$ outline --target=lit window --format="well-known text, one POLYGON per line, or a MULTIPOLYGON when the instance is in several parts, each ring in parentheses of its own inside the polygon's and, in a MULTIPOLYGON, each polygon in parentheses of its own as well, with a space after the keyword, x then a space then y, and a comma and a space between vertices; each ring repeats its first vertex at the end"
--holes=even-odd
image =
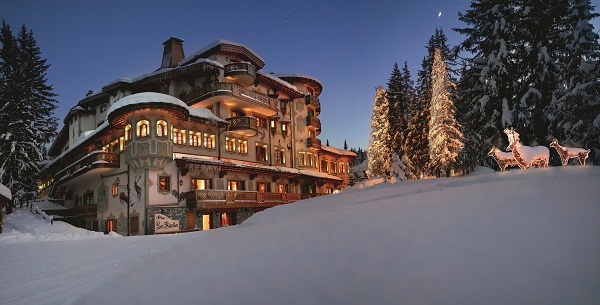
POLYGON ((278 193, 287 193, 288 191, 288 185, 286 184, 279 184, 278 183, 277 188, 278 193))
POLYGON ((170 192, 171 189, 170 176, 159 176, 158 189, 159 192, 170 192))
POLYGON ((182 145, 186 143, 186 131, 184 130, 173 128, 173 132, 172 137, 174 143, 177 144, 182 145))
POLYGON ((256 117, 257 121, 257 127, 266 128, 267 128, 267 122, 266 118, 260 117, 256 117))
POLYGON ((118 152, 119 150, 119 139, 116 139, 110 143, 109 152, 118 152))
POLYGON ((104 146, 103 145, 102 150, 105 152, 109 152, 109 145, 108 144, 104 146))
POLYGON ((168 136, 167 127, 167 123, 163 120, 158 120, 156 124, 157 131, 156 129, 157 135, 159 137, 166 137, 168 136))
POLYGON ((125 127, 125 141, 127 141, 131 140, 132 136, 132 131, 131 124, 127 124, 125 127))
POLYGON ((321 163, 321 172, 323 172, 327 173, 329 171, 328 168, 328 161, 324 160, 322 160, 321 163))
POLYGON ((206 189, 212 189, 212 180, 210 179, 206 179, 192 178, 192 189, 201 189, 199 190, 206 189))
POLYGON ((192 146, 198 147, 200 146, 200 142, 201 134, 200 132, 190 132, 189 140, 189 144, 192 146))
POLYGON ((260 161, 264 162, 268 161, 267 150, 267 149, 266 145, 256 145, 256 161, 260 161))
POLYGON ((119 138, 119 151, 124 151, 124 145, 125 139, 123 136, 119 138))
POLYGON ((281 165, 285 164, 285 152, 282 150, 275 150, 275 154, 274 159, 275 163, 281 165))
POLYGON ((226 151, 231 152, 235 151, 235 144, 236 140, 228 137, 227 136, 225 141, 226 151))
POLYGON ((149 122, 146 120, 140 120, 136 125, 136 136, 141 138, 143 137, 147 137, 149 134, 149 122))
POLYGON ((105 223, 105 233, 108 233, 112 231, 115 232, 117 231, 117 221, 116 219, 112 219, 110 220, 106 220, 105 223))
POLYGON ((237 180, 230 180, 226 183, 228 183, 227 188, 228 186, 228 190, 245 190, 245 181, 237 180))
POLYGON ((257 188, 258 192, 269 192, 270 190, 269 183, 262 182, 258 182, 257 184, 257 188))
POLYGON ((302 166, 306 166, 307 162, 306 164, 306 153, 304 152, 299 152, 298 155, 299 165, 302 166))
POLYGON ((243 154, 247 154, 248 152, 248 141, 246 140, 238 140, 238 153, 243 154))
POLYGON ((205 148, 210 149, 214 149, 215 145, 215 135, 211 134, 205 133, 203 139, 203 144, 205 148))

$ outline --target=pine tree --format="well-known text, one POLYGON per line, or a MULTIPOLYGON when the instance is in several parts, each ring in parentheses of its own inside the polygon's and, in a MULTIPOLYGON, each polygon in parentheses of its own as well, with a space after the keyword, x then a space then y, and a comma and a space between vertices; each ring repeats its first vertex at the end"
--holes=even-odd
POLYGON ((450 80, 448 67, 440 49, 435 51, 431 77, 431 96, 429 130, 429 135, 428 139, 429 145, 430 167, 437 176, 440 172, 444 172, 448 178, 452 170, 459 168, 459 158, 458 154, 463 147, 462 138, 458 123, 455 118, 456 109, 454 105, 454 98, 452 93, 456 87, 454 83, 450 80))
POLYGON ((35 181, 40 171, 40 162, 46 159, 46 145, 54 135, 57 127, 56 118, 50 118, 57 102, 53 99, 52 86, 47 85, 46 72, 49 67, 41 56, 41 52, 33 36, 33 32, 23 26, 15 39, 9 26, 3 21, 0 37, 2 45, 0 68, 1 81, 0 88, 0 127, 3 132, 0 136, 0 182, 10 188, 15 203, 21 203, 34 198, 37 188, 35 181))
POLYGON ((348 147, 346 139, 345 138, 343 148, 344 150, 348 150, 348 147))
POLYGON ((388 84, 388 92, 387 96, 390 107, 389 115, 390 127, 390 135, 392 143, 392 149, 399 157, 405 155, 404 146, 405 139, 408 132, 408 123, 410 119, 410 108, 415 97, 414 84, 412 80, 408 68, 406 61, 401 72, 398 66, 395 62, 388 84))
POLYGON ((596 97, 598 90, 598 37, 589 21, 597 15, 590 12, 594 9, 588 0, 558 0, 549 5, 547 1, 531 0, 512 1, 480 0, 471 3, 470 9, 459 15, 459 19, 469 26, 456 31, 467 36, 461 47, 474 55, 465 62, 469 69, 460 81, 470 85, 469 93, 461 93, 461 103, 468 103, 470 113, 464 115, 472 129, 480 131, 482 144, 488 148, 493 145, 505 147, 506 141, 502 131, 505 127, 513 127, 519 131, 523 143, 527 145, 546 145, 555 137, 562 137, 595 150, 600 147, 597 130, 598 126, 594 125, 598 112, 596 97))
POLYGON ((569 146, 586 147, 592 150, 589 157, 592 164, 600 166, 600 106, 600 61, 600 50, 599 35, 595 32, 590 20, 600 15, 594 12, 589 0, 575 0, 569 2, 567 15, 560 26, 562 41, 569 51, 564 54, 562 72, 559 79, 559 86, 555 94, 556 98, 550 106, 548 111, 550 120, 550 130, 554 138, 569 146))
POLYGON ((368 166, 367 174, 369 178, 374 177, 389 177, 390 173, 389 172, 391 164, 391 149, 389 133, 388 131, 389 127, 388 115, 389 111, 389 105, 386 96, 386 90, 380 86, 376 91, 373 110, 371 120, 371 134, 369 146, 367 150, 368 166))

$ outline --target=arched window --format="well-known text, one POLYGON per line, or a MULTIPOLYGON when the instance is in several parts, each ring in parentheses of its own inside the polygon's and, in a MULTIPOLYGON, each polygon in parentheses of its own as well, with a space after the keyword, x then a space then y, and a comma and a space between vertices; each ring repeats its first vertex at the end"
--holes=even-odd
POLYGON ((167 127, 167 123, 163 120, 158 120, 156 124, 156 132, 158 137, 166 137, 168 136, 167 127))
POLYGON ((141 138, 143 137, 147 137, 149 134, 149 122, 146 120, 141 120, 137 123, 136 128, 136 136, 141 138))
POLYGON ((127 124, 125 127, 125 133, 124 138, 125 136, 125 141, 127 141, 131 140, 132 136, 132 131, 131 124, 127 124))

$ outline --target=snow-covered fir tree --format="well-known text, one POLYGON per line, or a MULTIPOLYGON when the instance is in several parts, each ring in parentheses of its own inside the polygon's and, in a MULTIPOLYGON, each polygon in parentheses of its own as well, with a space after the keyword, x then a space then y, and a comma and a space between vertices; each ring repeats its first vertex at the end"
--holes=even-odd
POLYGON ((371 120, 371 133, 369 145, 367 152, 368 164, 367 175, 369 178, 374 177, 389 177, 390 173, 391 160, 392 156, 390 136, 388 131, 389 127, 388 112, 389 114, 389 105, 386 96, 386 89, 380 86, 376 90, 372 115, 371 120))
MULTIPOLYGON (((435 50, 440 49, 445 58, 449 60, 455 57, 448 46, 446 37, 442 29, 436 29, 434 34, 430 38, 426 47, 428 53, 423 59, 418 75, 417 86, 414 90, 416 97, 412 99, 412 103, 408 108, 410 109, 409 118, 407 124, 407 129, 403 147, 406 154, 410 160, 414 170, 414 175, 419 178, 424 177, 427 173, 429 165, 429 144, 428 142, 429 130, 431 91, 431 75, 435 50)), ((403 75, 407 75, 407 78, 411 78, 405 63, 403 75)))
POLYGON ((405 66, 403 71, 401 71, 395 62, 393 68, 388 84, 387 97, 390 109, 389 112, 389 118, 390 126, 389 131, 391 139, 392 149, 399 156, 404 155, 404 149, 403 145, 405 136, 406 136, 410 112, 410 106, 414 97, 414 85, 410 77, 406 61, 405 66))
POLYGON ((463 147, 462 136, 459 125, 455 117, 456 108, 454 104, 453 92, 457 86, 450 79, 448 66, 440 49, 436 49, 432 68, 431 81, 431 99, 430 110, 429 133, 428 139, 429 145, 430 167, 437 177, 440 173, 444 172, 446 176, 450 175, 451 171, 459 168, 459 158, 458 154, 463 147))
POLYGON ((568 48, 569 52, 565 53, 562 61, 564 65, 561 70, 558 89, 555 94, 556 98, 552 103, 549 110, 550 130, 555 138, 559 139, 563 143, 569 146, 591 148, 590 158, 591 164, 600 165, 600 106, 600 54, 599 35, 595 32, 590 20, 600 15, 594 12, 589 0, 576 0, 568 2, 567 8, 570 13, 566 15, 560 28, 561 41, 568 48))
MULTIPOLYGON (((465 61, 469 69, 462 76, 460 88, 471 88, 466 92, 461 92, 461 103, 468 103, 463 109, 471 109, 461 117, 469 120, 464 123, 481 134, 481 146, 507 147, 502 130, 506 127, 517 128, 525 145, 547 145, 555 137, 575 145, 589 148, 594 152, 600 150, 600 144, 598 139, 600 122, 598 105, 598 37, 589 21, 596 16, 589 0, 556 0, 551 5, 544 1, 527 0, 519 1, 479 0, 472 2, 470 8, 464 13, 459 13, 459 19, 466 23, 467 27, 455 30, 467 36, 461 47, 473 56, 465 61)), ((593 152, 589 157, 593 163, 598 163, 593 152)), ((555 162, 559 159, 554 155, 555 162)))
POLYGON ((37 188, 36 181, 41 167, 40 163, 46 159, 46 146, 55 134, 57 125, 56 119, 51 117, 53 110, 57 107, 51 85, 47 85, 46 72, 49 67, 45 59, 41 59, 41 52, 33 36, 32 31, 23 26, 16 38, 12 32, 10 26, 3 21, 0 36, 2 47, 0 51, 0 182, 5 185, 11 190, 15 204, 34 198, 37 188))

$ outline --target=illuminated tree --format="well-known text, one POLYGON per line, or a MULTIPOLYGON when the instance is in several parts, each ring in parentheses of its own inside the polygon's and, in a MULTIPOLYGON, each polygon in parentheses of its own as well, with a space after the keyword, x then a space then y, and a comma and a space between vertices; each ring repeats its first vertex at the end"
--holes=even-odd
POLYGON ((368 164, 367 174, 369 178, 374 177, 389 177, 390 173, 391 159, 392 158, 391 151, 390 137, 388 132, 389 126, 388 116, 389 112, 389 106, 386 95, 386 90, 380 86, 376 91, 371 121, 371 134, 369 146, 367 150, 368 164))
POLYGON ((456 90, 456 86, 450 79, 447 65, 440 49, 436 49, 432 66, 431 83, 431 96, 429 130, 428 138, 429 146, 430 168, 438 177, 442 171, 448 177, 452 170, 459 168, 458 158, 460 150, 463 148, 462 135, 459 125, 455 118, 456 107, 454 105, 452 91, 456 90))

